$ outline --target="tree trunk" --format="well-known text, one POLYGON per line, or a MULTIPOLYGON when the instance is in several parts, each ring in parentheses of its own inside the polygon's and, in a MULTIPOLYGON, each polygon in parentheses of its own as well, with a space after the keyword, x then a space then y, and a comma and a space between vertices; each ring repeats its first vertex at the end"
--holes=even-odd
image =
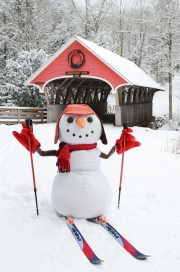
MULTIPOLYGON (((173 119, 172 108, 172 80, 173 76, 172 71, 172 33, 169 33, 169 74, 168 72, 169 76, 169 119, 171 120, 173 119)), ((169 28, 171 31, 171 20, 169 23, 169 28)))
POLYGON ((85 30, 85 34, 87 40, 88 38, 88 16, 89 18, 88 11, 88 0, 86 0, 86 4, 85 2, 86 8, 86 19, 85 30))
POLYGON ((170 71, 169 76, 169 119, 172 120, 173 119, 172 108, 172 74, 170 71))

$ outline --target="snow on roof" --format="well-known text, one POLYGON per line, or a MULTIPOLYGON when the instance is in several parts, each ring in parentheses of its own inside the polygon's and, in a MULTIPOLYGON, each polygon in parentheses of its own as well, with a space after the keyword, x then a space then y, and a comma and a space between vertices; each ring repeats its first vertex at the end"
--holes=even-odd
POLYGON ((161 90, 166 90, 161 86, 154 80, 135 64, 133 62, 126 59, 102 47, 101 47, 94 43, 86 40, 78 36, 75 36, 79 42, 80 42, 85 46, 98 57, 120 75, 127 80, 130 84, 140 86, 153 88, 161 90))

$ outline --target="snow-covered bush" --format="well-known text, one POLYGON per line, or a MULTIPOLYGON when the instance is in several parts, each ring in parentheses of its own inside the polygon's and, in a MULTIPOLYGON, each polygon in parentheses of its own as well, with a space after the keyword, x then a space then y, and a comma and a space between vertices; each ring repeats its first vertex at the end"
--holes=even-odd
POLYGON ((174 119, 170 120, 167 114, 164 114, 166 115, 156 117, 156 125, 157 129, 168 130, 176 131, 180 130, 180 120, 179 115, 175 114, 174 113, 173 118, 174 119))
POLYGON ((169 120, 167 116, 168 115, 164 115, 162 116, 157 116, 155 120, 157 129, 160 128, 167 123, 168 123, 168 119, 169 120))
POLYGON ((173 136, 169 139, 168 139, 166 144, 161 148, 166 152, 172 153, 178 155, 180 154, 180 131, 176 131, 178 132, 175 132, 173 136))
POLYGON ((9 92, 6 86, 2 85, 0 85, 0 106, 10 107, 15 106, 13 103, 11 92, 9 92))
POLYGON ((2 98, 3 102, 0 105, 7 106, 15 105, 23 107, 43 107, 46 103, 44 95, 39 92, 39 89, 33 86, 24 86, 24 81, 28 78, 46 61, 49 56, 42 50, 36 51, 38 50, 32 50, 28 51, 23 51, 18 53, 17 57, 12 57, 6 61, 5 74, 5 86, 0 87, 0 97, 6 96, 5 102, 2 98))
POLYGON ((177 154, 179 155, 180 153, 180 120, 178 112, 173 114, 173 119, 171 120, 169 119, 167 114, 164 115, 160 117, 156 117, 156 125, 158 129, 163 130, 174 131, 174 132, 173 136, 169 139, 167 139, 167 143, 161 148, 166 152, 177 154))

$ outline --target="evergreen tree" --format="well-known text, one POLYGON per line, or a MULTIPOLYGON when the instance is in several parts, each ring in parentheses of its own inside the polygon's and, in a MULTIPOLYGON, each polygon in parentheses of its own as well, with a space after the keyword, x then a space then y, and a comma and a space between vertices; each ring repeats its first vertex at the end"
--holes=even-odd
POLYGON ((28 78, 46 61, 49 56, 42 50, 39 51, 35 50, 31 50, 29 51, 23 51, 18 54, 16 58, 15 56, 6 61, 6 66, 5 70, 6 74, 5 83, 6 88, 3 88, 3 93, 8 95, 5 105, 14 105, 24 107, 42 107, 46 104, 44 95, 40 93, 38 88, 33 86, 24 86, 24 81, 28 78))

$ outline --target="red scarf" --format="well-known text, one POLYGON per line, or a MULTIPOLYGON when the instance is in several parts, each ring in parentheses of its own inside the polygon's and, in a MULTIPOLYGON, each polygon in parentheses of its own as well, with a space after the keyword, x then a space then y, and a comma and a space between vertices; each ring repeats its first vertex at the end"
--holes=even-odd
POLYGON ((56 153, 57 158, 57 162, 56 165, 58 168, 59 172, 63 172, 62 173, 66 172, 70 172, 70 153, 71 151, 84 150, 90 150, 96 147, 97 145, 97 143, 89 144, 84 144, 74 145, 72 146, 64 142, 62 142, 59 144, 59 148, 56 153))

